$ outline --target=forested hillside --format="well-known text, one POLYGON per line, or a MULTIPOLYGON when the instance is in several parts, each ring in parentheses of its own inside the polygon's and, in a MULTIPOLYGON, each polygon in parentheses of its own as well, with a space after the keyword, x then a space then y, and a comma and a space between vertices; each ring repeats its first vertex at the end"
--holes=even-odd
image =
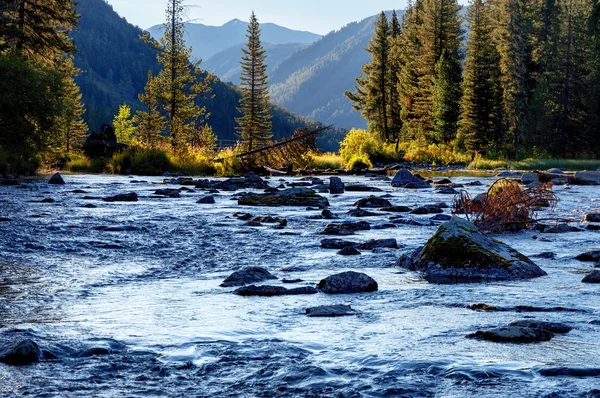
MULTIPOLYGON (((101 124, 111 122, 123 103, 129 104, 134 112, 141 107, 137 94, 143 92, 148 76, 148 70, 157 71, 156 50, 139 38, 144 32, 121 18, 104 0, 79 0, 77 9, 81 16, 78 29, 73 35, 78 51, 75 57, 75 65, 82 70, 77 78, 86 108, 84 118, 91 130, 98 129, 101 124)), ((211 85, 213 97, 202 101, 210 115, 208 122, 219 139, 225 144, 231 144, 236 139, 235 128, 235 117, 239 117, 238 110, 240 94, 234 85, 218 80, 211 85)), ((315 124, 276 107, 273 111, 273 132, 275 138, 291 135, 296 128, 315 124)))

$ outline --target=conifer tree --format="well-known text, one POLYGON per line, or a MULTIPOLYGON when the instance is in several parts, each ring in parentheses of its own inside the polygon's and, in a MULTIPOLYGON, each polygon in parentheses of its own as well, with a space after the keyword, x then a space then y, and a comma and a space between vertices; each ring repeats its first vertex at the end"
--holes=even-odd
POLYGON ((168 4, 164 26, 165 32, 159 43, 146 39, 155 45, 159 50, 157 58, 163 68, 155 78, 155 94, 161 109, 166 116, 167 131, 170 137, 172 148, 178 152, 186 151, 191 136, 198 120, 205 115, 206 109, 196 104, 196 98, 200 95, 205 95, 210 91, 209 78, 200 79, 201 72, 199 68, 200 61, 194 63, 190 62, 191 48, 186 47, 184 36, 184 0, 168 0, 168 4))
POLYGON ((390 134, 390 141, 393 141, 398 146, 402 128, 401 111, 401 107, 399 89, 400 75, 402 66, 401 55, 401 51, 402 29, 395 9, 392 15, 392 19, 390 25, 390 47, 388 59, 389 66, 388 70, 390 75, 388 83, 389 89, 388 114, 389 120, 388 122, 390 134))
POLYGON ((461 102, 461 116, 459 126, 459 139, 472 154, 485 154, 485 150, 493 143, 498 127, 497 117, 499 105, 499 80, 498 55, 493 40, 493 23, 490 13, 490 7, 482 0, 472 0, 467 11, 468 26, 470 31, 467 50, 463 86, 463 96, 461 102))
POLYGON ((461 66, 457 61, 455 57, 449 56, 446 50, 443 50, 442 54, 435 67, 435 74, 433 79, 432 92, 432 109, 431 114, 433 122, 433 140, 438 143, 449 143, 456 138, 458 123, 460 112, 460 102, 462 94, 460 84, 461 66))
POLYGON ((86 138, 88 127, 84 121, 83 116, 85 109, 81 101, 82 95, 79 88, 73 79, 80 71, 74 66, 72 57, 65 58, 60 68, 63 79, 64 90, 63 99, 63 103, 64 109, 57 123, 62 135, 61 140, 64 153, 79 152, 86 138))
POLYGON ((159 103, 156 94, 157 89, 156 84, 156 79, 152 76, 152 72, 148 71, 148 79, 144 93, 140 94, 138 97, 144 108, 137 111, 132 122, 136 125, 136 132, 141 144, 147 148, 155 148, 159 143, 162 137, 161 134, 165 127, 165 117, 159 113, 159 103))
POLYGON ((259 23, 253 11, 252 13, 246 36, 248 40, 246 47, 242 49, 243 55, 241 63, 242 71, 240 88, 242 92, 239 110, 243 116, 235 119, 238 124, 238 133, 242 141, 245 150, 249 151, 261 147, 266 141, 272 137, 271 109, 267 76, 266 71, 266 52, 262 45, 260 37, 261 32, 259 23))
POLYGON ((588 22, 588 29, 590 41, 590 56, 588 68, 590 73, 587 79, 587 83, 588 91, 586 100, 587 112, 587 125, 585 133, 585 138, 588 145, 586 149, 586 153, 598 156, 600 149, 600 0, 593 1, 592 10, 588 22))
POLYGON ((375 134, 384 142, 391 142, 391 136, 389 126, 390 85, 391 69, 389 65, 390 42, 391 32, 386 14, 382 11, 376 24, 374 35, 366 49, 370 53, 371 61, 363 66, 363 75, 357 79, 356 93, 346 92, 346 96, 354 103, 353 107, 361 112, 364 119, 368 122, 369 130, 375 134))

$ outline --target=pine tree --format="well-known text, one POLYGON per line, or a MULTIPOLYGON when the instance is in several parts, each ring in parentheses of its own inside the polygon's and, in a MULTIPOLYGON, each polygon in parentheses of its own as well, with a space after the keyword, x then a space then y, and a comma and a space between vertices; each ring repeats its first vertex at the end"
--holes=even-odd
POLYGON ((186 47, 184 36, 184 15, 185 7, 182 0, 169 0, 166 12, 167 19, 164 25, 165 32, 159 43, 146 39, 155 44, 159 51, 157 58, 163 68, 155 78, 155 94, 161 110, 166 116, 167 131, 170 137, 172 148, 178 152, 186 151, 197 122, 205 116, 206 109, 197 105, 196 100, 197 96, 207 94, 210 90, 209 77, 204 79, 198 78, 202 74, 198 67, 201 61, 190 63, 191 48, 186 47))
POLYGON ((83 116, 85 109, 82 103, 82 95, 79 88, 73 79, 80 71, 74 66, 72 57, 65 58, 60 68, 63 78, 64 89, 63 100, 64 110, 57 123, 61 133, 61 144, 64 153, 79 152, 86 138, 88 127, 84 121, 83 116))
POLYGON ((371 57, 371 61, 363 66, 363 75, 357 79, 356 94, 346 91, 346 96, 354 103, 353 107, 361 112, 364 119, 368 122, 369 130, 377 136, 384 142, 390 142, 392 138, 389 126, 390 83, 390 73, 391 69, 389 65, 390 41, 391 33, 386 14, 382 11, 376 24, 374 35, 366 49, 371 57))
POLYGON ((433 132, 432 136, 435 142, 447 144, 456 138, 460 111, 460 102, 462 94, 460 84, 460 77, 462 73, 461 66, 457 61, 455 57, 449 56, 445 49, 442 54, 435 67, 435 75, 433 80, 432 93, 432 109, 431 114, 433 121, 433 132))
POLYGON ((389 79, 388 84, 389 88, 388 115, 389 120, 388 122, 390 134, 390 141, 395 142, 398 147, 402 129, 401 110, 401 106, 399 88, 400 76, 402 65, 401 54, 402 29, 395 10, 394 9, 390 26, 390 47, 388 59, 389 69, 389 79))
POLYGON ((159 107, 159 103, 156 94, 157 89, 156 84, 156 79, 152 76, 152 72, 148 71, 148 79, 144 93, 140 94, 138 97, 144 108, 137 111, 132 122, 136 125, 136 133, 142 145, 147 148, 155 148, 159 143, 162 138, 161 134, 165 127, 165 117, 160 114, 159 107))
POLYGON ((239 110, 242 116, 235 119, 239 126, 237 130, 245 150, 249 151, 261 147, 266 141, 272 137, 271 108, 269 95, 268 80, 266 72, 267 65, 265 64, 266 54, 261 42, 260 36, 261 32, 259 23, 253 11, 252 13, 246 36, 248 40, 246 47, 242 49, 243 53, 241 64, 242 71, 240 88, 242 92, 239 110))
POLYGON ((486 150, 493 143, 498 130, 499 92, 499 81, 500 71, 498 65, 499 55, 496 50, 493 39, 493 24, 489 6, 482 0, 472 0, 467 11, 468 26, 470 31, 467 50, 463 86, 463 96, 461 102, 461 114, 459 126, 459 139, 472 154, 485 154, 486 150))
POLYGON ((587 126, 585 132, 585 137, 587 145, 586 152, 598 156, 600 149, 600 1, 594 1, 588 22, 588 29, 590 41, 590 55, 588 69, 590 72, 587 78, 587 83, 588 91, 586 100, 587 112, 587 126))

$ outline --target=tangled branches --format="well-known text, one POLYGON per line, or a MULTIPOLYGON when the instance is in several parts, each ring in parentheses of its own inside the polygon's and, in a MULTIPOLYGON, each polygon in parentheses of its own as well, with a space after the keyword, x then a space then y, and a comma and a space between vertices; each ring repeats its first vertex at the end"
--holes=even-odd
POLYGON ((465 214, 477 227, 486 232, 517 232, 532 226, 537 221, 533 218, 540 207, 550 207, 554 209, 558 199, 552 190, 553 183, 540 184, 539 186, 523 189, 516 180, 500 179, 491 186, 487 193, 479 195, 472 199, 466 191, 461 191, 455 198, 453 202, 453 214, 465 214))

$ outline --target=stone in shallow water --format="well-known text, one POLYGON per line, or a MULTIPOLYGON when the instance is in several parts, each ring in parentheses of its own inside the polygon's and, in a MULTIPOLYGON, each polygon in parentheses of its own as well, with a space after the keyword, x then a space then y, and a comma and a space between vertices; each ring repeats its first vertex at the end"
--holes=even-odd
POLYGON ((365 274, 352 271, 348 271, 330 276, 320 281, 318 288, 323 292, 329 294, 344 294, 368 292, 373 292, 378 290, 378 284, 374 279, 365 274))
POLYGON ((583 253, 577 256, 576 259, 580 261, 587 262, 599 262, 600 260, 600 251, 591 251, 589 252, 583 253))
POLYGON ((339 255, 350 256, 358 255, 361 255, 361 252, 354 247, 355 246, 350 245, 345 247, 336 253, 339 255))
POLYGON ((512 326, 502 327, 489 330, 477 331, 476 333, 465 336, 469 338, 487 341, 497 342, 518 343, 531 343, 549 341, 553 336, 553 334, 547 330, 524 327, 512 326))
POLYGON ((392 205, 387 199, 379 197, 373 196, 369 196, 368 198, 362 199, 358 201, 353 204, 355 207, 376 208, 388 207, 392 207, 392 205))
POLYGON ((288 289, 281 286, 261 286, 252 285, 239 288, 234 293, 241 296, 254 296, 271 297, 275 296, 296 295, 301 295, 316 294, 318 293, 317 289, 309 286, 291 289, 288 289))
POLYGON ((138 196, 136 193, 132 192, 131 193, 121 194, 104 198, 103 197, 103 201, 108 202, 137 202, 138 200, 138 196))
POLYGON ((584 221, 589 222, 600 222, 600 213, 589 213, 584 216, 584 221))
POLYGON ((338 177, 331 177, 330 179, 330 183, 329 192, 332 194, 343 194, 345 191, 345 186, 341 179, 338 177))
POLYGON ((238 204, 249 206, 314 206, 322 208, 330 205, 327 199, 317 194, 313 190, 305 188, 293 188, 270 194, 257 194, 251 193, 243 196, 238 199, 238 204))
POLYGON ((453 217, 451 221, 442 225, 425 246, 415 251, 411 254, 402 256, 397 262, 397 266, 410 270, 422 272, 425 279, 434 283, 458 283, 501 280, 508 280, 527 279, 546 275, 547 274, 528 258, 500 241, 493 240, 482 233, 471 223, 459 217, 453 217))
POLYGON ((354 223, 352 222, 347 222, 339 224, 328 224, 325 229, 321 234, 328 235, 342 235, 340 236, 349 235, 353 235, 356 231, 365 230, 370 230, 370 224, 364 221, 354 223))
POLYGON ((225 279, 225 281, 219 286, 224 287, 234 287, 241 286, 254 283, 263 282, 263 281, 277 279, 277 278, 264 268, 260 267, 246 267, 235 272, 225 279))
POLYGON ((206 196, 202 198, 201 198, 196 202, 199 204, 216 204, 214 196, 210 195, 211 196, 206 196))
POLYGON ((397 173, 391 183, 392 187, 404 188, 413 189, 419 189, 430 188, 431 186, 429 183, 418 177, 414 175, 409 171, 405 169, 400 169, 397 173))
POLYGON ((359 218, 364 217, 370 217, 381 216, 385 214, 372 212, 363 209, 361 208, 356 208, 358 209, 353 209, 346 213, 350 216, 359 218))
POLYGON ((600 271, 595 271, 585 277, 582 281, 584 283, 599 284, 600 282, 600 271))
POLYGON ((326 305, 322 306, 312 307, 306 309, 306 315, 309 317, 332 317, 351 316, 356 314, 357 312, 348 305, 326 305))
POLYGON ((41 356, 41 352, 37 344, 28 338, 17 343, 9 343, 0 349, 0 361, 9 365, 20 366, 28 365, 32 363, 39 362, 41 356))
POLYGON ((60 174, 61 173, 56 173, 49 179, 48 184, 55 185, 63 185, 66 183, 60 174))
POLYGON ((563 334, 570 332, 573 328, 568 325, 561 323, 551 322, 547 322, 531 320, 520 320, 512 322, 508 325, 509 327, 513 326, 522 327, 545 330, 552 333, 563 334))

